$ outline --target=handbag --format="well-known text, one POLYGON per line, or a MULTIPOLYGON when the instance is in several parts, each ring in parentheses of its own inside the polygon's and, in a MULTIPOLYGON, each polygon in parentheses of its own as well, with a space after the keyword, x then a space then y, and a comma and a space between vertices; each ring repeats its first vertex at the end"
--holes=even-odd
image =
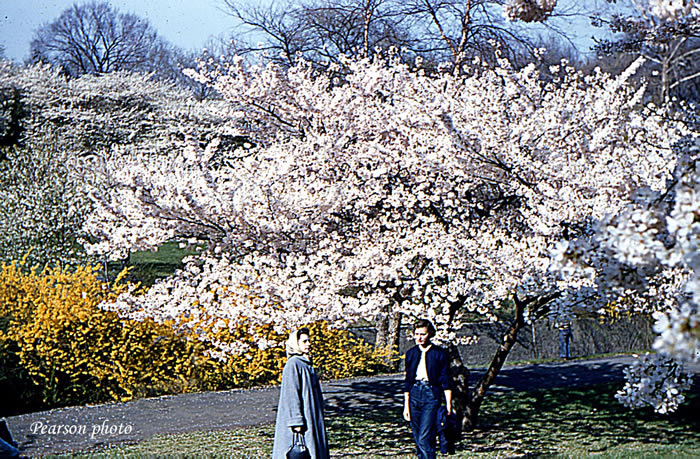
POLYGON ((305 444, 304 435, 294 432, 292 443, 286 454, 286 459, 312 459, 309 451, 305 444))

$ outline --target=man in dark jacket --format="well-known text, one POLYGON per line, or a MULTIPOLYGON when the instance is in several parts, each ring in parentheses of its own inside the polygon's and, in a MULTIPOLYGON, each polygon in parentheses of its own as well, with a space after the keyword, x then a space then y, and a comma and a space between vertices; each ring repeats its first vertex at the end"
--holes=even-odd
POLYGON ((405 358, 405 364, 406 372, 404 384, 404 418, 409 421, 417 448, 419 459, 432 459, 436 457, 437 412, 444 395, 447 412, 452 413, 452 400, 451 383, 448 372, 449 364, 449 358, 447 352, 431 342, 431 338, 435 336, 435 329, 432 323, 427 320, 421 319, 414 324, 414 336, 416 345, 407 351, 405 358))

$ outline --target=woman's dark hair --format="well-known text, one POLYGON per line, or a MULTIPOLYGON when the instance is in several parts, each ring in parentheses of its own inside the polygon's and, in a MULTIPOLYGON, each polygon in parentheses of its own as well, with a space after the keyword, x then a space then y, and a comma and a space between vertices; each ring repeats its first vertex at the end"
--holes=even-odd
POLYGON ((309 328, 305 327, 301 327, 297 332, 297 340, 299 339, 301 335, 305 335, 310 336, 310 332, 309 328))
POLYGON ((436 332, 435 328, 431 322, 429 320, 425 319, 418 319, 415 323, 413 328, 415 333, 415 329, 422 328, 426 328, 428 332, 428 336, 431 338, 435 336, 436 332))

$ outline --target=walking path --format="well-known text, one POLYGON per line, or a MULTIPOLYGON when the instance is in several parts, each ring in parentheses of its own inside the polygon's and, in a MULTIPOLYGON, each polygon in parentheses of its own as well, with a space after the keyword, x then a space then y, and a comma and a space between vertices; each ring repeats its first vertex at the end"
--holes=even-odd
MULTIPOLYGON (((156 435, 201 431, 226 430, 274 422, 280 388, 275 387, 186 394, 138 400, 130 402, 65 408, 10 417, 7 421, 23 456, 32 456, 89 450, 123 442, 132 443, 141 441, 156 435)), ((544 388, 584 386, 623 379, 623 369, 632 359, 629 355, 602 359, 547 363, 507 367, 500 372, 491 391, 520 391, 544 388)), ((350 413, 357 410, 380 409, 395 410, 400 417, 403 400, 401 380, 403 375, 396 374, 323 382, 322 387, 329 415, 350 413)), ((473 369, 470 376, 470 387, 483 373, 484 369, 473 369)), ((696 374, 700 373, 699 368, 692 368, 696 374)))

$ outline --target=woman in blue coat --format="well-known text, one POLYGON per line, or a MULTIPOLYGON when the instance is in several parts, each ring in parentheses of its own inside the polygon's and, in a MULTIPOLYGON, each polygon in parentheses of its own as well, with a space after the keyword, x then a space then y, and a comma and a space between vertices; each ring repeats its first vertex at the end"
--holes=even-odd
POLYGON ((273 451, 272 459, 285 459, 287 453, 293 442, 294 432, 303 434, 306 445, 313 459, 329 459, 329 452, 323 417, 323 398, 318 378, 309 358, 310 347, 309 330, 305 327, 291 333, 286 346, 286 350, 288 359, 283 369, 276 423, 273 451))

